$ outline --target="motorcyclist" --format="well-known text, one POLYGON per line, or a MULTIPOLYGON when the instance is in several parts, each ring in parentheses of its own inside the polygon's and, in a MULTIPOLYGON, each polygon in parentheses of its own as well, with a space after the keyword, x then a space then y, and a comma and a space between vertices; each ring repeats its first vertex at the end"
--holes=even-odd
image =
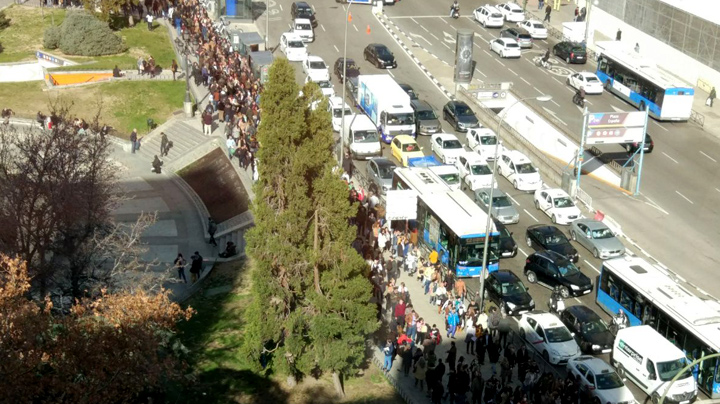
POLYGON ((576 102, 575 103, 582 106, 583 104, 584 106, 584 101, 586 94, 584 87, 580 87, 580 88, 576 93, 574 98, 576 102))
POLYGON ((617 315, 613 317, 613 324, 616 325, 618 330, 626 328, 628 325, 628 321, 629 321, 627 316, 624 312, 623 309, 619 309, 617 315))
POLYGON ((451 17, 453 17, 453 15, 455 12, 459 13, 459 7, 458 0, 455 0, 453 4, 451 5, 450 16, 451 17))
POLYGON ((550 51, 551 50, 547 49, 542 59, 543 64, 547 64, 549 60, 550 56, 550 51))
POLYGON ((552 312, 558 313, 564 309, 564 299, 562 295, 561 286, 556 285, 551 293, 549 307, 552 312))

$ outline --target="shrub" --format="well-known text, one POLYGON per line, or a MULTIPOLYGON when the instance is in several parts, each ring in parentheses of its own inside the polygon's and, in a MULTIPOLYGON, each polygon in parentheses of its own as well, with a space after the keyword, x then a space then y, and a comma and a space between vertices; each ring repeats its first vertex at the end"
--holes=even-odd
POLYGON ((9 17, 8 19, 4 11, 0 11, 0 29, 4 29, 10 26, 11 19, 10 21, 9 17))
POLYGON ((72 12, 68 14, 60 27, 61 31, 59 47, 63 53, 71 55, 90 56, 97 56, 115 54, 119 53, 123 51, 122 39, 109 28, 108 24, 97 19, 92 15, 84 11, 72 12))
POLYGON ((44 33, 43 44, 44 48, 50 50, 57 49, 59 45, 61 34, 61 30, 59 26, 51 26, 46 29, 44 33))

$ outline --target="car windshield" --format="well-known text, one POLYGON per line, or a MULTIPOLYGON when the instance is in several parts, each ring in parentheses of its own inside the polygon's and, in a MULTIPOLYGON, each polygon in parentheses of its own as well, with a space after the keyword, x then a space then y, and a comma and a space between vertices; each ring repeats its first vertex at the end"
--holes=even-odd
POLYGON ((594 76, 586 76, 585 78, 588 83, 598 83, 600 82, 598 78, 594 76))
POLYGON ((378 142, 379 140, 378 136, 377 131, 353 131, 353 139, 355 143, 369 143, 378 142))
POLYGON ((502 294, 505 296, 511 296, 523 294, 527 291, 524 285, 518 279, 512 282, 502 283, 501 288, 502 286, 502 294))
POLYGON ((493 18, 503 18, 503 15, 499 13, 492 13, 491 16, 493 18))
POLYGON ((552 328, 548 328, 544 330, 549 343, 557 343, 569 341, 573 339, 573 338, 569 331, 564 327, 556 327, 552 328))
POLYGON ((611 230, 608 228, 603 228, 601 229, 597 229, 592 231, 592 238, 595 239, 606 239, 615 237, 611 230))
POLYGON ((573 207, 574 203, 572 201, 569 197, 560 197, 554 199, 554 204, 556 208, 566 208, 573 207))
POLYGON ((378 47, 377 49, 376 47, 377 53, 380 56, 386 57, 390 57, 392 55, 390 51, 385 47, 378 47))
POLYGON ((511 202, 510 202, 508 197, 506 196, 499 196, 497 197, 493 197, 493 206, 496 207, 507 207, 511 206, 511 202))
POLYGON ((395 168, 395 166, 391 165, 384 165, 380 166, 379 164, 378 168, 380 177, 383 179, 392 179, 393 177, 393 172, 395 168))
POLYGON ((403 144, 402 147, 402 151, 405 152, 416 152, 420 150, 418 145, 415 143, 409 143, 407 144, 403 144))
POLYGON ((460 105, 456 105, 456 114, 459 116, 472 116, 474 115, 472 111, 469 107, 465 105, 459 104, 460 105))
POLYGON ((562 276, 566 277, 580 272, 578 268, 571 262, 568 260, 566 261, 557 263, 558 270, 562 276))
MULTIPOLYGON (((657 365, 660 380, 665 381, 669 381, 673 379, 686 365, 686 360, 684 357, 673 361, 665 362, 658 362, 657 365)), ((690 373, 688 369, 679 379, 683 379, 690 376, 690 373)))
POLYGON ((328 81, 318 81, 317 84, 318 84, 320 88, 331 88, 333 87, 331 83, 328 81))
POLYGON ((539 23, 536 23, 532 24, 533 28, 538 29, 542 29, 546 28, 541 24, 539 23))
POLYGON ((495 136, 480 136, 480 144, 483 145, 496 145, 497 143, 497 137, 495 136))
POLYGON ((442 145, 443 149, 462 149, 463 147, 461 143, 457 140, 453 139, 449 140, 443 140, 442 145))
POLYGON ((450 185, 460 184, 460 179, 458 174, 452 173, 448 173, 450 174, 439 174, 439 177, 446 183, 450 185))
POLYGON ((566 244, 567 244, 567 239, 560 233, 556 233, 554 234, 546 237, 545 244, 549 246, 555 245, 566 244))
POLYGON ((437 119, 437 116, 433 110, 422 110, 417 112, 417 115, 418 119, 423 120, 432 120, 437 119))
POLYGON ((582 325, 583 334, 595 334, 602 333, 608 331, 608 328, 605 322, 601 319, 595 319, 597 320, 587 322, 582 325))
POLYGON ((413 125, 415 122, 414 118, 414 114, 410 113, 396 113, 394 114, 388 114, 387 123, 391 125, 413 125))
POLYGON ((622 380, 617 373, 613 372, 603 373, 596 374, 596 382, 598 390, 605 390, 621 388, 625 385, 622 380))
MULTIPOLYGON (((333 117, 336 118, 341 118, 342 116, 342 112, 341 108, 334 108, 333 111, 333 117)), ((351 110, 346 108, 344 111, 346 116, 353 114, 351 110)))
POLYGON ((296 24, 296 29, 299 30, 308 30, 308 31, 312 29, 310 24, 296 24))
POLYGON ((293 48, 301 48, 305 47, 304 43, 300 41, 292 41, 288 42, 288 47, 293 48))
POLYGON ((473 164, 475 165, 471 165, 471 171, 472 175, 487 175, 492 174, 492 172, 488 166, 484 164, 473 164))
POLYGON ((536 173, 537 171, 535 167, 530 163, 523 163, 515 165, 517 173, 522 174, 529 174, 536 173))
POLYGON ((517 43, 513 42, 506 42, 505 45, 508 48, 516 48, 520 46, 517 43))
POLYGON ((324 62, 320 61, 311 61, 309 64, 310 69, 326 69, 326 66, 324 62))

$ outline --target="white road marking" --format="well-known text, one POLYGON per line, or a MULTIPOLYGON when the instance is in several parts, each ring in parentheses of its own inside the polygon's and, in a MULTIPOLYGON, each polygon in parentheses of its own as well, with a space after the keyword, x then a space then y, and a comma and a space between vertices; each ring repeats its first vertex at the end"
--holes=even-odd
POLYGON ((525 213, 529 215, 531 218, 537 222, 538 222, 540 221, 527 211, 527 209, 523 209, 525 213))
POLYGON ((416 41, 414 38, 419 38, 426 42, 427 42, 428 45, 432 45, 433 44, 421 35, 417 34, 409 33, 410 36, 416 41))
POLYGON ((394 78, 395 77, 393 73, 389 70, 386 70, 389 75, 394 78))
POLYGON ((520 205, 519 204, 513 197, 508 194, 507 193, 508 198, 516 205, 520 205))
POLYGON ((321 29, 325 32, 326 32, 326 29, 325 29, 323 24, 320 24, 321 29))
POLYGON ((654 207, 667 215, 669 215, 669 212, 668 212, 663 209, 654 201, 649 198, 650 197, 645 196, 646 199, 650 202, 649 205, 654 207))
POLYGON ((449 49, 453 50, 452 49, 447 43, 443 42, 442 44, 449 49))
POLYGON ((720 189, 716 188, 715 187, 716 191, 720 192, 720 189))
POLYGON ((483 52, 487 54, 488 56, 492 57, 492 56, 487 50, 483 49, 483 52))
POLYGON ((518 251, 519 251, 526 257, 528 257, 528 254, 522 249, 518 247, 518 251))
POLYGON ((693 202, 688 198, 678 191, 676 190, 675 192, 690 203, 693 204, 695 203, 693 202))
POLYGON ((508 68, 508 72, 509 71, 513 74, 517 76, 519 75, 512 70, 513 69, 508 68))
POLYGON ((484 77, 488 77, 486 75, 477 68, 475 68, 475 71, 484 77))
POLYGON ((717 163, 717 160, 708 155, 702 151, 699 151, 702 155, 706 157, 712 161, 717 163))
POLYGON ((584 259, 583 261, 590 267, 598 273, 600 273, 600 271, 591 264, 591 263, 584 259))
POLYGON ((532 84, 522 77, 520 77, 520 79, 530 86, 532 86, 532 84))
POLYGON ((558 103, 551 99, 550 102, 551 102, 557 106, 560 107, 560 105, 558 103))
POLYGON ((537 88, 535 87, 532 88, 540 94, 543 95, 545 94, 537 88))
POLYGON ((357 33, 358 31, 359 33, 359 31, 356 25, 354 23, 353 26, 357 33))
POLYGON ((576 297, 573 297, 573 299, 579 303, 583 303, 576 297))
POLYGON ((311 6, 314 12, 315 12, 315 8, 313 4, 312 6, 311 6))
POLYGON ((333 45, 337 53, 338 52, 339 54, 339 50, 336 45, 333 45))
POLYGON ((591 101, 589 101, 586 97, 585 102, 586 103, 590 105, 593 105, 591 101))
POLYGON ((447 24, 450 25, 450 22, 445 19, 447 17, 441 16, 440 19, 447 24))
POLYGON ((663 130, 667 132, 669 132, 669 130, 662 125, 661 125, 656 122, 652 121, 655 125, 656 126, 663 130))
POLYGON ((678 161, 671 157, 667 154, 664 152, 661 153, 671 160, 677 164, 679 164, 678 161))
POLYGON ((429 34, 434 38, 439 41, 441 39, 432 33, 429 34))
POLYGON ((504 67, 505 67, 505 64, 498 59, 496 58, 492 59, 494 60, 498 63, 504 67))
POLYGON ((279 4, 279 7, 282 12, 283 10, 283 8, 281 4, 279 4))

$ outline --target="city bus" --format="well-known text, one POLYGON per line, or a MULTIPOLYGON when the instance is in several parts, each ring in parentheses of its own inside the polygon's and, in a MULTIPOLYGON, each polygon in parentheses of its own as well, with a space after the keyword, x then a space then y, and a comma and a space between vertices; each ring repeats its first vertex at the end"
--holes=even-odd
MULTIPOLYGON (((690 361, 720 352, 720 303, 713 299, 702 299, 692 293, 665 270, 649 263, 641 258, 627 256, 604 261, 597 285, 596 300, 601 308, 613 316, 621 309, 626 313, 631 326, 643 324, 650 325, 666 338, 684 351, 690 361)), ((719 358, 711 358, 700 363, 697 377, 698 387, 713 399, 720 398, 720 373, 718 373, 719 358)))
MULTIPOLYGON (((393 189, 405 190, 410 189, 417 193, 417 219, 409 222, 410 227, 417 229, 419 234, 418 241, 429 249, 437 251, 442 264, 453 271, 457 277, 480 277, 482 270, 482 262, 488 219, 487 214, 463 192, 459 190, 452 190, 436 175, 426 168, 414 168, 397 168, 393 175, 393 189)), ((498 252, 499 234, 492 220, 490 221, 489 236, 490 236, 487 263, 488 272, 499 270, 499 256, 498 252)))
POLYGON ((694 91, 691 85, 673 74, 657 66, 652 62, 636 53, 621 49, 616 45, 603 45, 607 47, 601 50, 598 60, 596 75, 604 83, 605 89, 613 93, 620 98, 633 105, 643 112, 649 106, 649 114, 657 120, 680 121, 686 121, 690 118, 693 105, 694 91))

